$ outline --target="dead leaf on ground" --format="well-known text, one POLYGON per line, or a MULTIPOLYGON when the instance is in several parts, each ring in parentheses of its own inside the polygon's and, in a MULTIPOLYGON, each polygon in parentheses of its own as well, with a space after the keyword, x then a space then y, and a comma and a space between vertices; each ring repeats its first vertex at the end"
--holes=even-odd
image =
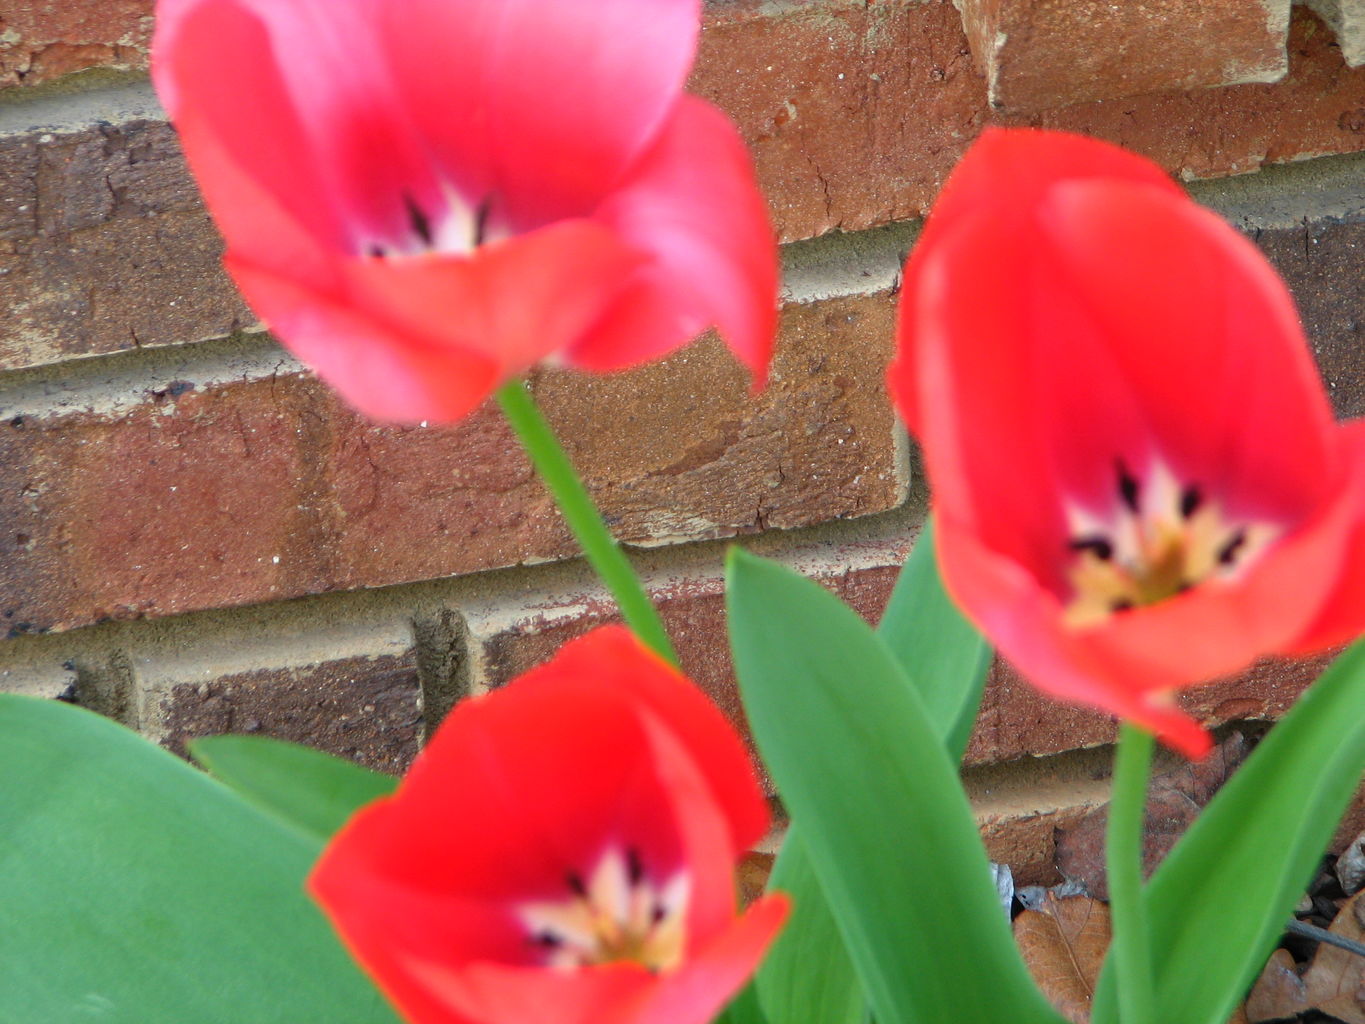
MULTIPOLYGON (((1199 763, 1188 763, 1153 778, 1147 807, 1144 840, 1144 872, 1148 877, 1221 786, 1246 757, 1249 748, 1241 733, 1234 733, 1209 756, 1199 763)), ((1088 893, 1100 899, 1107 899, 1104 848, 1108 809, 1106 805, 1088 813, 1073 827, 1057 831, 1055 863, 1062 876, 1083 886, 1088 893)))
MULTIPOLYGON (((1310 967, 1304 976, 1310 1005, 1349 1024, 1365 1024, 1365 957, 1324 943, 1320 945, 1310 967)), ((1358 942, 1365 941, 1365 902, 1360 892, 1345 903, 1330 928, 1331 932, 1358 942)))
MULTIPOLYGON (((1014 935, 1024 960, 1037 985, 1058 1012, 1072 1024, 1088 1024, 1094 992, 1111 937, 1109 906, 1086 896, 1058 897, 1049 891, 1036 910, 1025 910, 1014 920, 1014 935)), ((1227 1024, 1250 1024, 1240 1005, 1227 1024)))
POLYGON ((1060 899, 1049 892, 1038 910, 1023 911, 1014 921, 1014 934, 1024 959, 1040 989, 1062 1016, 1074 1024, 1085 1024, 1089 1021, 1091 1004, 1100 969, 1110 940, 1109 907, 1084 895, 1060 899))
MULTIPOLYGON (((1247 1002, 1249 1021, 1254 1024, 1294 1019, 1314 1009, 1348 1024, 1365 1024, 1365 957, 1322 942, 1306 970, 1300 970, 1286 950, 1277 949, 1264 969, 1247 1002)), ((1333 933, 1360 942, 1365 940, 1365 893, 1359 893, 1344 904, 1330 928, 1333 933)))

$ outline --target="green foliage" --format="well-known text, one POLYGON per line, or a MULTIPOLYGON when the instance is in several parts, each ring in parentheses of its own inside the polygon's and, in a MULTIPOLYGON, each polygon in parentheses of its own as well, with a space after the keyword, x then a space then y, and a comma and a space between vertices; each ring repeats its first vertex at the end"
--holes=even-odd
MULTIPOLYGON (((735 1008, 731 1024, 861 1024, 868 1019, 867 1001, 800 837, 800 824, 791 825, 773 868, 769 888, 787 892, 793 896, 794 913, 762 965, 755 981, 756 1003, 735 1008)), ((899 576, 878 631, 923 700, 928 717, 954 760, 961 759, 974 722, 993 652, 979 633, 962 617, 942 586, 934 556, 932 523, 926 525, 899 576)))
MULTIPOLYGON (((1284 929, 1365 769, 1365 645, 1354 646, 1310 688, 1207 807, 1155 873, 1145 889, 1157 1005, 1155 1019, 1165 1024, 1223 1024, 1252 982, 1284 929)), ((1094 1024, 1113 1024, 1117 1019, 1113 967, 1107 963, 1096 994, 1094 1024)))
POLYGON ((731 638, 747 714, 759 748, 792 815, 878 1021, 882 1024, 936 1024, 947 1019, 966 1024, 1055 1024, 1059 1019, 1035 988, 1017 952, 1005 916, 1001 913, 973 815, 925 702, 888 648, 857 615, 819 586, 775 564, 735 550, 728 573, 731 638))
POLYGON ((257 736, 222 735, 190 742, 191 755, 211 774, 259 808, 293 826, 321 843, 331 837, 359 807, 394 791, 399 779, 358 766, 351 762, 299 745, 257 736))
POLYGON ((396 1021, 382 998, 353 964, 301 887, 321 844, 261 813, 223 786, 120 726, 73 706, 3 694, 0 698, 0 874, 7 880, 0 904, 0 1021, 16 1024, 94 1020, 132 1024, 184 1024, 188 1021, 243 1021, 285 1024, 396 1021))

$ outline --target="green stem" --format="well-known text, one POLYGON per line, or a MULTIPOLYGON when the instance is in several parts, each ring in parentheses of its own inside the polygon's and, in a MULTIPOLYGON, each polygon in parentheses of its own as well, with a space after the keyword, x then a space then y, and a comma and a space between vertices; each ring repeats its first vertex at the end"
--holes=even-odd
POLYGON ((676 667, 677 658, 660 618, 629 562, 603 523, 600 515, 563 449, 522 381, 513 380, 498 390, 496 398, 538 473, 548 488, 592 567, 614 597, 627 624, 640 640, 676 667))
POLYGON ((1120 727, 1107 832, 1107 870, 1113 935, 1111 949, 1117 974, 1120 1024, 1154 1024, 1154 985, 1146 910, 1142 898, 1143 841, 1146 799, 1155 737, 1140 728, 1124 722, 1120 727))

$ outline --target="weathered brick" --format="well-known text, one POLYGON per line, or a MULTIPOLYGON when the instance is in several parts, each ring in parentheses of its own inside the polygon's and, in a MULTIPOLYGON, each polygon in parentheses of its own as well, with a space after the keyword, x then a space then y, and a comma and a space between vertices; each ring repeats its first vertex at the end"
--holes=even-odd
POLYGON ((1299 9, 1290 25, 1290 75, 1278 84, 1158 92, 1012 117, 990 111, 984 78, 974 68, 958 14, 947 0, 891 0, 874 4, 851 0, 811 3, 742 0, 712 7, 691 87, 734 114, 753 152, 781 234, 787 240, 814 236, 836 228, 852 230, 919 215, 927 209, 945 176, 986 123, 1029 124, 1096 135, 1148 155, 1184 178, 1204 178, 1243 173, 1270 163, 1365 149, 1365 117, 1359 116, 1365 94, 1365 69, 1347 69, 1331 32, 1314 15, 1299 9))
POLYGON ((1287 71, 1286 41, 1291 0, 1207 0, 1195 6, 1179 0, 1141 0, 1120 4, 1091 0, 1058 3, 1047 0, 956 0, 976 63, 986 73, 989 100, 996 109, 1025 112, 1153 92, 1280 80, 1287 71))
MULTIPOLYGON (((989 678, 980 713, 964 759, 966 765, 991 764, 1027 756, 1045 756, 1113 742, 1117 733, 1113 719, 1099 712, 1054 701, 1032 687, 1009 665, 998 660, 989 678)), ((1180 691, 1179 702, 1182 708, 1209 728, 1237 721, 1272 721, 1281 717, 1330 662, 1330 656, 1292 661, 1265 659, 1243 674, 1180 691)))
MULTIPOLYGON (((9 311, 11 329, 0 335, 0 369, 48 363, 70 356, 196 341, 230 333, 255 322, 216 263, 221 247, 146 86, 12 105, 0 113, 0 300, 9 311)), ((992 115, 986 102, 984 80, 973 70, 958 15, 947 0, 893 0, 871 5, 855 0, 773 4, 739 0, 709 7, 700 61, 691 86, 734 114, 751 147, 780 232, 785 239, 807 238, 837 228, 851 230, 917 216, 927 209, 944 177, 992 115)), ((1291 76, 1277 85, 1158 93, 1038 114, 1030 123, 1097 134, 1151 156, 1185 177, 1214 177, 1319 154, 1365 149, 1365 69, 1349 70, 1322 22, 1303 12, 1293 22, 1291 76)))
MULTIPOLYGON (((38 411, 0 399, 0 624, 14 633, 62 629, 108 618, 150 616, 433 578, 570 555, 576 549, 493 404, 458 424, 442 428, 399 428, 365 423, 307 374, 271 372, 269 352, 240 375, 190 362, 143 394, 115 390, 116 405, 94 384, 54 403, 31 394, 49 382, 30 383, 25 395, 38 411)), ((546 373, 537 386, 551 421, 578 460, 618 536, 637 543, 655 544, 803 525, 888 509, 902 501, 907 485, 900 436, 881 380, 890 345, 893 296, 882 294, 788 306, 770 386, 756 399, 747 394, 747 379, 715 339, 703 340, 667 361, 608 379, 546 373)))
POLYGON ((151 35, 153 0, 18 0, 0 15, 0 88, 13 85, 32 85, 92 67, 145 68, 151 35))
POLYGON ((134 707, 128 715, 141 730, 183 757, 187 739, 230 733, 265 736, 305 744, 389 773, 404 771, 418 750, 425 720, 417 653, 411 625, 400 618, 346 624, 299 621, 280 615, 252 630, 250 622, 205 627, 183 622, 158 630, 125 631, 117 657, 127 673, 134 707))
POLYGON ((106 353, 139 347, 176 344, 225 335, 256 323, 219 265, 223 247, 184 164, 173 130, 163 121, 142 119, 146 106, 137 90, 120 92, 128 101, 108 100, 94 112, 113 118, 112 122, 69 130, 0 131, 0 305, 7 310, 6 330, 0 333, 0 369, 50 363, 68 356, 106 353))
POLYGON ((1365 416, 1365 272, 1365 219, 1350 221, 1326 220, 1307 223, 1291 228, 1255 231, 1254 239, 1291 288, 1338 416, 1354 418, 1365 416))
POLYGON ((10 693, 54 699, 72 700, 75 696, 77 687, 77 672, 74 665, 50 656, 30 658, 7 658, 0 668, 0 693, 10 693))
MULTIPOLYGON (((472 689, 476 692, 501 685, 550 658, 564 643, 602 625, 621 621, 612 602, 597 584, 574 584, 554 590, 509 588, 506 592, 485 594, 456 608, 465 621, 465 642, 469 645, 472 689)), ((646 583, 677 652, 683 670, 735 722, 742 725, 743 716, 726 639, 726 613, 719 551, 708 562, 694 559, 646 577, 646 583)), ((880 618, 913 536, 895 522, 869 538, 814 544, 797 540, 789 544, 767 543, 763 553, 779 558, 826 586, 870 622, 880 618)))
POLYGON ((1355 67, 1365 64, 1365 0, 1299 0, 1317 12, 1336 34, 1345 59, 1350 66, 1355 67))

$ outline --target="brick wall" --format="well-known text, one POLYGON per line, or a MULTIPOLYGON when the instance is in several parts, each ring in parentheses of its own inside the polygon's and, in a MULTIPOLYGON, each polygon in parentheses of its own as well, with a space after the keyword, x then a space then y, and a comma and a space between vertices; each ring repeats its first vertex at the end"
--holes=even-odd
MULTIPOLYGON (((0 540, 0 689, 80 700, 179 750, 191 735, 239 730, 301 740, 387 770, 401 770, 455 699, 501 683, 612 613, 494 408, 452 427, 384 428, 357 419, 266 336, 218 267, 220 245, 144 76, 151 0, 23 0, 0 20, 0 540)), ((739 713, 722 632, 721 553, 731 539, 800 567, 875 619, 923 518, 927 497, 883 389, 899 268, 941 180, 983 125, 1024 123, 1092 132, 1153 156, 1258 243, 1294 288, 1340 414, 1365 415, 1365 74, 1360 5, 1326 0, 1290 10, 1287 0, 1127 3, 948 0, 713 0, 692 87, 733 113, 752 148, 784 246, 784 308, 771 388, 755 399, 724 349, 707 339, 661 363, 608 379, 543 372, 534 388, 619 535, 633 545, 687 668, 732 716, 739 713)), ((992 849, 1031 882, 1050 879, 1052 832, 1104 797, 1102 746, 1114 732, 1102 716, 1049 704, 998 665, 968 757, 967 775, 992 849)), ((1312 678, 1313 665, 1263 665, 1248 676, 1187 693, 1186 704, 1211 724, 1269 720, 1312 678)))

